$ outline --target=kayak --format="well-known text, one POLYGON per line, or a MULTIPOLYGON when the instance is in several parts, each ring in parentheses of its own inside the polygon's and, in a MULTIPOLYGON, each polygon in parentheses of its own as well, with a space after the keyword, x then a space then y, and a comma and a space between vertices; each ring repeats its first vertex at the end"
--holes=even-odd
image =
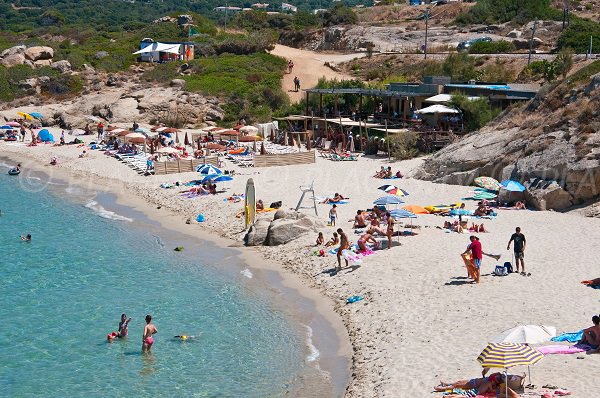
POLYGON ((444 204, 429 206, 425 206, 424 209, 425 209, 431 213, 438 213, 447 211, 458 208, 463 204, 458 202, 456 203, 448 204, 444 204))

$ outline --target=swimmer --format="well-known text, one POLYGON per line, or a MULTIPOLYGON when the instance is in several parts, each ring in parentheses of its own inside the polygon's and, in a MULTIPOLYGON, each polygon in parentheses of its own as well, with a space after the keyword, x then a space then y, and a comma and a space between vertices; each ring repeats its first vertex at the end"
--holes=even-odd
POLYGON ((22 241, 31 241, 32 237, 31 234, 27 234, 26 236, 22 236, 20 237, 22 241))
POLYGON ((124 312, 121 316, 121 321, 118 326, 118 337, 122 338, 127 336, 128 332, 128 325, 132 318, 127 318, 126 314, 124 312))
POLYGON ((196 338, 196 336, 184 335, 177 335, 173 337, 182 341, 185 341, 192 340, 196 338))
POLYGON ((146 315, 145 319, 146 323, 143 333, 142 347, 142 351, 145 352, 150 351, 153 343, 153 334, 157 333, 157 328, 151 323, 152 319, 152 315, 146 315))

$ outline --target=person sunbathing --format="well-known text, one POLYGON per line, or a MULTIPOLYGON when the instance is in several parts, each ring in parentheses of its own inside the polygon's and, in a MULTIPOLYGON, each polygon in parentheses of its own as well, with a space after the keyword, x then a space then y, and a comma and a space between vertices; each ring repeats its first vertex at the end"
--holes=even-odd
POLYGON ((485 205, 482 204, 481 201, 477 208, 474 212, 474 216, 478 216, 480 217, 485 216, 489 213, 488 212, 485 205))
POLYGON ((325 199, 322 203, 325 204, 338 203, 343 200, 348 199, 338 193, 335 193, 333 197, 325 199))
POLYGON ((379 242, 373 238, 373 236, 367 232, 361 236, 357 242, 358 248, 359 248, 358 253, 365 253, 369 251, 369 248, 367 247, 367 243, 371 243, 375 249, 379 247, 379 242))
POLYGON ((391 167, 388 167, 386 170, 383 178, 386 179, 390 179, 394 176, 393 175, 391 167))
POLYGON ((517 201, 515 205, 515 209, 519 210, 526 209, 525 203, 520 201, 517 201))
POLYGON ((443 392, 455 389, 472 390, 476 390, 477 394, 482 395, 495 390, 503 381, 503 375, 500 373, 494 373, 489 376, 467 380, 460 380, 450 383, 440 382, 439 386, 434 386, 434 390, 438 392, 443 392))
POLYGON ((339 243, 339 238, 337 232, 334 232, 333 235, 332 239, 325 244, 325 247, 334 247, 338 245, 339 243))
POLYGON ((373 177, 378 178, 384 178, 386 171, 384 167, 385 166, 381 166, 380 170, 379 171, 375 173, 373 177))
POLYGON ((372 235, 378 234, 384 236, 388 235, 387 234, 381 227, 378 219, 372 219, 370 225, 370 226, 367 232, 368 233, 372 235))
POLYGON ((584 329, 582 338, 579 343, 588 345, 592 347, 591 353, 598 353, 600 350, 600 316, 594 315, 592 319, 594 326, 584 329))
POLYGON ((367 227, 365 219, 365 216, 364 216, 362 211, 361 210, 357 210, 357 214, 354 219, 353 229, 360 228, 365 228, 367 227))
POLYGON ((470 232, 487 232, 485 229, 484 224, 477 224, 473 223, 469 229, 470 232))
POLYGON ((256 203, 256 210, 264 210, 264 204, 262 200, 260 198, 256 203))

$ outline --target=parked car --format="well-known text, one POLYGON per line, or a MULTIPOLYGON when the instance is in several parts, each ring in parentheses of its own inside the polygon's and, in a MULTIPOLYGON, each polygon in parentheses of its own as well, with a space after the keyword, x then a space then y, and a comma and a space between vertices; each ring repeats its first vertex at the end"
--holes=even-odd
POLYGON ((480 42, 493 42, 492 38, 488 37, 479 37, 481 38, 477 38, 466 41, 460 42, 457 47, 457 51, 467 50, 474 44, 480 42))

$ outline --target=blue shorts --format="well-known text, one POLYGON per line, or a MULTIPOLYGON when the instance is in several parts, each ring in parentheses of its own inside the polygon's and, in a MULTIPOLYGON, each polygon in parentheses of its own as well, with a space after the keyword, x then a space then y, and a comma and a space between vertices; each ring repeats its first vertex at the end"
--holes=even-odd
POLYGON ((481 264, 481 259, 474 259, 474 265, 476 269, 479 269, 481 264))

